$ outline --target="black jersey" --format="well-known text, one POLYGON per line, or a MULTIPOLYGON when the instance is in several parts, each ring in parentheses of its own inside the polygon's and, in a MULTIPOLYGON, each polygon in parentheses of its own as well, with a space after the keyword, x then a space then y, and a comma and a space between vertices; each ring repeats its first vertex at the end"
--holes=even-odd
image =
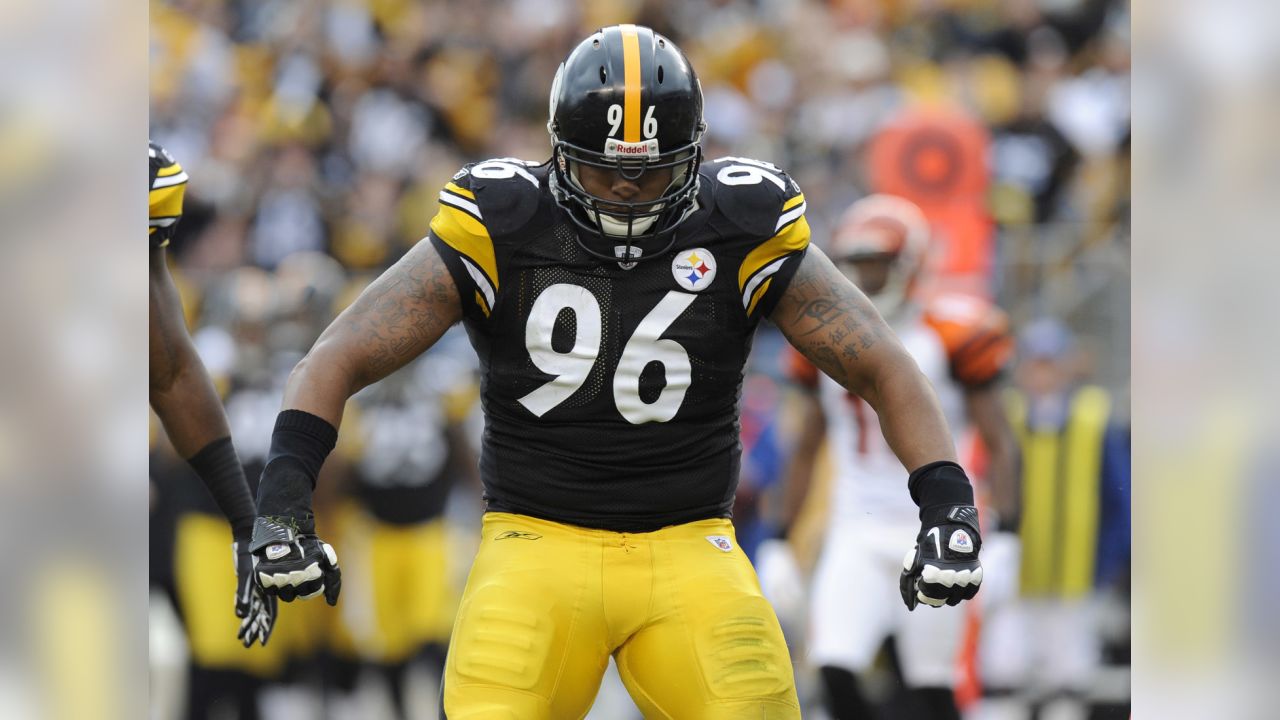
POLYGON ((164 148, 153 142, 149 142, 149 237, 151 248, 167 246, 181 214, 185 188, 188 178, 184 170, 164 148))
POLYGON ((705 518, 728 516, 739 473, 740 448, 737 406, 745 365, 758 319, 770 313, 797 268, 810 240, 803 195, 794 181, 773 165, 743 158, 725 158, 701 164, 697 209, 678 229, 674 246, 661 257, 625 266, 591 257, 576 242, 576 227, 555 202, 548 187, 548 167, 509 158, 465 166, 443 190, 429 236, 450 269, 463 303, 465 324, 481 365, 481 398, 485 419, 480 466, 488 507, 584 526, 624 531, 644 531, 705 518))

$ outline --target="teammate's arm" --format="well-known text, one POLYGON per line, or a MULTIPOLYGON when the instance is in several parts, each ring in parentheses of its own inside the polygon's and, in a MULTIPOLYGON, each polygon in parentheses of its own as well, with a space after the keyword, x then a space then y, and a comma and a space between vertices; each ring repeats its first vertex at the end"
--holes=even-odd
POLYGON ((254 518, 254 506, 241 464, 232 444, 226 415, 210 378, 188 334, 179 295, 167 267, 164 248, 153 246, 150 251, 149 286, 149 400, 175 449, 196 471, 231 524, 238 582, 234 610, 242 620, 239 635, 246 647, 256 640, 266 645, 274 623, 276 603, 254 591, 248 547, 254 518))
POLYGON ((342 582, 335 550, 317 537, 311 498, 320 469, 335 444, 344 406, 349 396, 400 368, 432 346, 449 327, 461 319, 462 311, 456 286, 442 258, 429 240, 423 240, 363 291, 356 301, 336 318, 290 375, 259 488, 257 513, 251 546, 256 558, 257 578, 266 591, 286 601, 323 594, 330 605, 336 604, 342 582))
MULTIPOLYGON (((153 247, 150 252, 149 303, 150 307, 149 342, 150 404, 159 417, 171 442, 182 457, 190 458, 211 442, 230 435, 226 416, 213 384, 189 337, 178 292, 166 264, 164 248, 153 247)), ((246 527, 252 523, 252 504, 232 508, 228 515, 233 523, 242 522, 246 527)))
POLYGON ((853 286, 819 249, 811 245, 771 317, 790 342, 823 372, 867 401, 876 410, 885 439, 909 472, 908 489, 921 511, 922 528, 915 549, 905 558, 901 586, 903 600, 911 610, 921 601, 934 606, 954 605, 975 595, 982 576, 977 557, 980 541, 972 488, 963 470, 956 461, 955 448, 941 408, 930 383, 863 293, 853 286))

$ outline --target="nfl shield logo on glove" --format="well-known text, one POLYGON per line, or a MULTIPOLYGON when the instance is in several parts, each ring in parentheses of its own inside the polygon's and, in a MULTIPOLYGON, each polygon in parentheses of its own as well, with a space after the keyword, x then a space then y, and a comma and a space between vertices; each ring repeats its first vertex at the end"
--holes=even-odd
POLYGON ((960 553, 969 553, 973 552, 973 543, 968 533, 964 530, 957 530, 952 533, 948 546, 951 550, 960 553))

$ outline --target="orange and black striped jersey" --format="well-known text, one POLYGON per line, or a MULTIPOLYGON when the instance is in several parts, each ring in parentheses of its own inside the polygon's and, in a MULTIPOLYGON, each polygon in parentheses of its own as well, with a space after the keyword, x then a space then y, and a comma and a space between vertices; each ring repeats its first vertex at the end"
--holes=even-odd
POLYGON ((149 234, 151 248, 167 246, 177 223, 181 216, 185 189, 188 177, 185 171, 167 151, 155 142, 149 142, 149 234))
POLYGON ((968 295, 947 294, 934 297, 924 308, 923 321, 935 331, 945 347, 949 363, 951 377, 962 386, 969 388, 985 386, 999 377, 1011 363, 1014 355, 1014 341, 1010 333, 1008 317, 1003 311, 988 301, 968 295))
POLYGON ((701 164, 696 209, 678 228, 674 244, 660 256, 625 266, 595 258, 579 246, 576 226, 555 201, 548 185, 549 167, 505 158, 467 166, 443 188, 429 237, 449 267, 462 300, 466 327, 481 364, 481 400, 486 420, 480 470, 490 509, 522 513, 577 525, 623 531, 645 531, 683 522, 728 515, 738 477, 740 457, 736 407, 752 337, 760 319, 773 311, 810 243, 804 197, 792 179, 773 165, 743 158, 725 158, 701 164))

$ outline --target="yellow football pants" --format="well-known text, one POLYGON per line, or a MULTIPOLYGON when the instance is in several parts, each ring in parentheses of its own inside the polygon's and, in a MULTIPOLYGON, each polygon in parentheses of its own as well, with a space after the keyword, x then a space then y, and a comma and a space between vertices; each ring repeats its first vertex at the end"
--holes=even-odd
POLYGON ((482 524, 483 535, 454 626, 444 679, 444 708, 449 720, 559 720, 583 717, 592 705, 610 655, 614 655, 624 684, 647 719, 796 718, 800 715, 788 650, 774 612, 762 594, 754 570, 736 542, 732 525, 727 519, 704 520, 645 533, 623 533, 581 528, 508 513, 487 513, 482 524))

